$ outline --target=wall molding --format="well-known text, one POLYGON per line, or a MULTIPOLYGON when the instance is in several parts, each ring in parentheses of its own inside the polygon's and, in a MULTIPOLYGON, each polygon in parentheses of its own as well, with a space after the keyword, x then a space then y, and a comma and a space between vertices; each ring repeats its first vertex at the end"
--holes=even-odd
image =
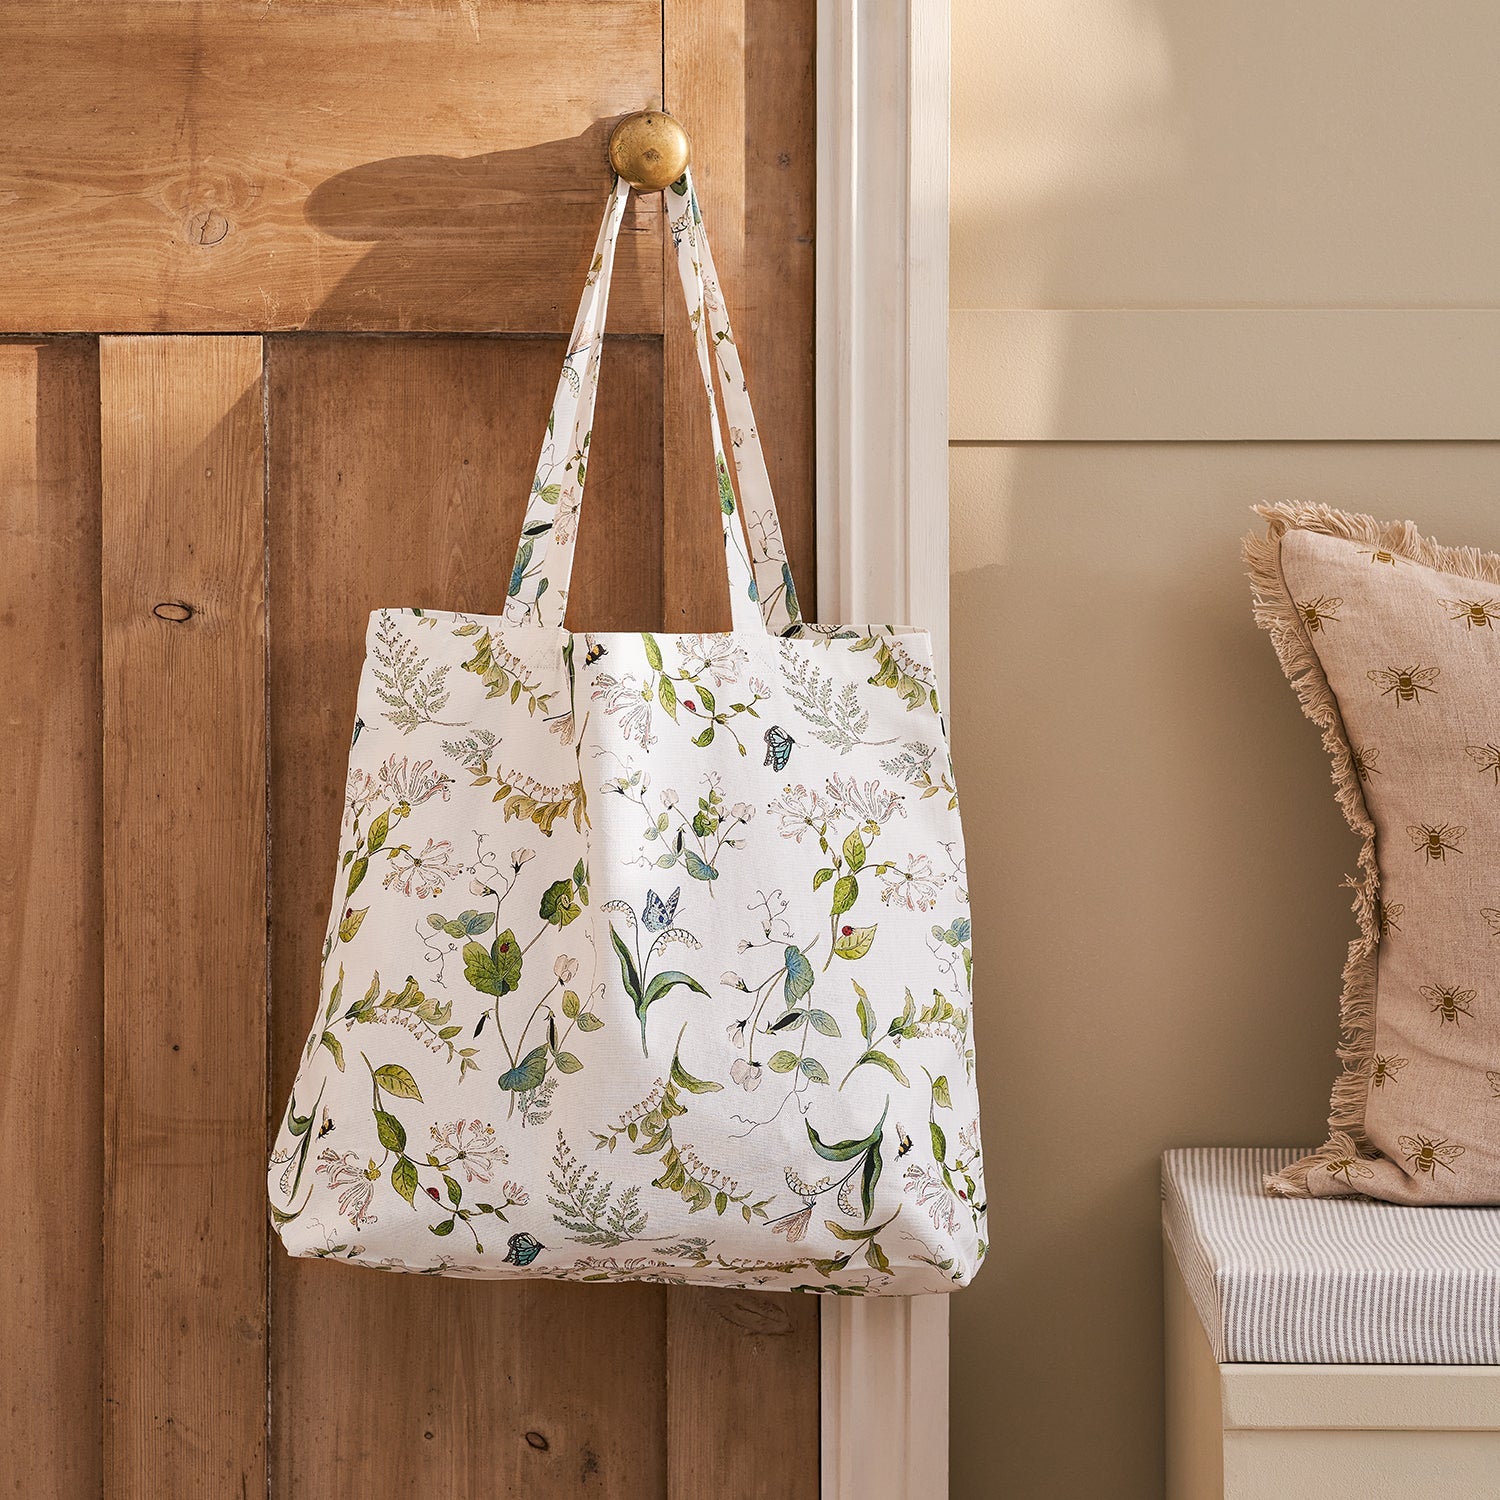
MULTIPOLYGON (((948 181, 950 21, 948 0, 820 0, 818 33, 817 512, 820 617, 829 621, 911 623, 931 630, 942 691, 946 693, 948 618, 948 181)), ((946 1500, 948 1489, 948 1298, 859 1298, 826 1297, 822 1315, 822 1500, 946 1500)))
POLYGON ((1500 309, 1211 309, 1030 309, 954 310, 951 315, 952 437, 955 441, 1001 442, 1096 441, 1203 441, 1492 440, 1500 438, 1500 309))

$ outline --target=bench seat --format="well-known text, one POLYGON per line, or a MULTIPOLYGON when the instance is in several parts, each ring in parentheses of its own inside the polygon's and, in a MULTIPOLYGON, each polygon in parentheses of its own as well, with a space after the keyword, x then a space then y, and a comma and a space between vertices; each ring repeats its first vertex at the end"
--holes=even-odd
POLYGON ((1208 1148, 1166 1152, 1162 1170, 1166 1327, 1167 1500, 1496 1500, 1500 1495, 1500 1208, 1414 1208, 1361 1200, 1270 1198, 1260 1180, 1305 1153, 1299 1150, 1208 1148))
POLYGON ((1298 1150, 1212 1148, 1168 1151, 1162 1160, 1163 1225, 1219 1362, 1500 1365, 1500 1208, 1406 1207, 1363 1199, 1290 1199, 1265 1195, 1261 1179, 1306 1153, 1298 1150))

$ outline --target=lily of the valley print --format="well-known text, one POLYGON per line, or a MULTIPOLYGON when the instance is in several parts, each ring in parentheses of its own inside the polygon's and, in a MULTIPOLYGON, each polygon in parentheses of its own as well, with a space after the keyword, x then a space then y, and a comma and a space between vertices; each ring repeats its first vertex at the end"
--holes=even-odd
POLYGON ((272 1216, 289 1251, 381 1268, 448 1275, 683 1282, 860 1294, 941 1292, 969 1282, 985 1254, 985 1205, 971 1019, 971 935, 962 831, 927 636, 880 626, 820 627, 801 621, 740 369, 688 180, 673 190, 672 228, 706 385, 717 360, 748 527, 743 528, 715 412, 718 488, 736 630, 728 634, 571 634, 562 623, 582 494, 613 247, 628 189, 611 198, 500 616, 389 608, 371 616, 344 799, 341 843, 316 1016, 269 1165, 272 1216))

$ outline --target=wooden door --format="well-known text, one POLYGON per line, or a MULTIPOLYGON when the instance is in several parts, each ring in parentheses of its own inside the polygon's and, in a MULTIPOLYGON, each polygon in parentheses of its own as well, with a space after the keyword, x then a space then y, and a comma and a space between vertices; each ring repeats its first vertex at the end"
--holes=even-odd
MULTIPOLYGON (((695 135, 695 165, 805 598, 812 585, 813 0, 487 0, 38 4, 0 0, 8 83, 0 102, 0 473, 7 759, 0 1104, 7 1207, 0 1219, 0 1493, 43 1497, 442 1496, 805 1497, 817 1492, 817 1304, 791 1295, 398 1278, 285 1257, 267 1233, 264 1156, 311 1013, 365 612, 383 602, 497 611, 553 383, 608 186, 604 146, 613 119, 664 98, 695 135)), ((675 279, 664 279, 658 201, 635 200, 621 242, 573 612, 579 626, 727 628, 716 518, 702 503, 710 463, 675 279), (665 465, 663 437, 694 460, 665 465)))

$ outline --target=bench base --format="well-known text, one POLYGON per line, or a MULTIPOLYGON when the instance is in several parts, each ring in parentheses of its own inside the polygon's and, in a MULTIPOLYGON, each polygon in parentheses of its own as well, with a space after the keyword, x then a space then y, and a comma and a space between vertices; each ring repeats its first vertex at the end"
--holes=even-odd
POLYGON ((1217 1361, 1170 1246, 1164 1243, 1166 1354, 1166 1500, 1476 1500, 1500 1498, 1500 1366, 1443 1366, 1222 1364, 1217 1361))

